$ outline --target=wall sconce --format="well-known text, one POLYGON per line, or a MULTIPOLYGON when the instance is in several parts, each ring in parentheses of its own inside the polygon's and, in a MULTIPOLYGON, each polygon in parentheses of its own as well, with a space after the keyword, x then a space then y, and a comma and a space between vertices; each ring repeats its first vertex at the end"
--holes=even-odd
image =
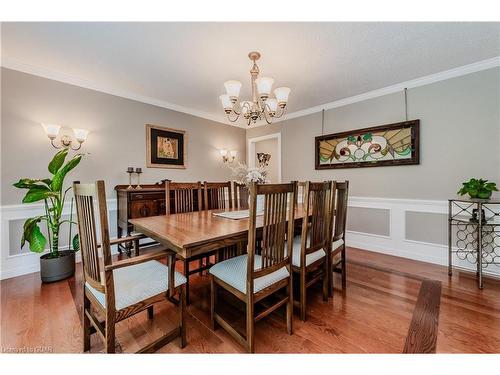
POLYGON ((80 149, 82 144, 87 138, 89 131, 84 129, 72 129, 76 140, 78 143, 78 147, 72 147, 73 141, 68 135, 64 135, 60 137, 60 145, 56 145, 55 141, 59 133, 61 126, 54 124, 46 124, 42 123, 41 125, 50 141, 52 146, 57 149, 65 148, 69 148, 75 151, 80 149))
POLYGON ((233 163, 237 155, 237 151, 233 150, 229 150, 229 151, 225 149, 223 149, 219 150, 219 152, 222 157, 224 163, 233 163))

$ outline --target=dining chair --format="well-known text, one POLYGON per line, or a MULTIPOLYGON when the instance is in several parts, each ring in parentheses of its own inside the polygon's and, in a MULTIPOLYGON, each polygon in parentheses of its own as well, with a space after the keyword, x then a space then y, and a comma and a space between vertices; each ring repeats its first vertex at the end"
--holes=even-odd
POLYGON ((298 275, 300 291, 298 301, 294 301, 294 305, 299 307, 301 320, 306 321, 307 297, 307 288, 322 280, 323 290, 323 297, 324 301, 328 300, 329 275, 328 270, 329 265, 327 255, 329 248, 329 226, 331 218, 331 198, 332 182, 311 182, 307 181, 304 186, 302 208, 306 214, 303 217, 300 236, 297 236, 293 239, 295 251, 292 258, 292 271, 298 275))
POLYGON ((249 208, 248 201, 249 195, 249 191, 245 184, 241 184, 233 181, 234 202, 233 204, 235 208, 237 208, 241 210, 244 210, 249 208))
POLYGON ((203 185, 204 197, 204 210, 221 209, 232 208, 233 206, 231 182, 207 182, 205 181, 203 185))
POLYGON ((252 182, 250 189, 249 223, 248 238, 248 253, 218 263, 209 270, 211 285, 211 320, 214 331, 219 324, 249 352, 254 352, 254 327, 255 323, 279 308, 286 305, 286 312, 287 332, 292 335, 293 303, 293 289, 291 263, 291 258, 294 241, 290 241, 285 249, 286 237, 293 237, 296 186, 295 182, 286 184, 280 184, 258 185, 252 182), (246 334, 242 335, 217 313, 218 288, 226 290, 246 304, 246 334), (255 314, 255 304, 272 295, 277 295, 278 301, 255 314), (256 203, 257 195, 264 195, 264 211, 262 216, 257 217, 256 203), (256 254, 257 219, 262 234, 262 247, 260 255, 256 254), (283 294, 277 293, 284 290, 283 294))
POLYGON ((174 301, 179 307, 180 317, 178 325, 166 334, 139 350, 139 352, 152 352, 157 350, 179 336, 181 349, 186 346, 185 308, 185 276, 175 271, 175 253, 165 250, 157 251, 121 260, 112 261, 111 246, 120 243, 134 241, 134 247, 143 235, 130 236, 111 240, 109 236, 108 215, 104 180, 86 184, 73 183, 83 267, 84 291, 83 322, 84 352, 90 350, 90 336, 93 330, 101 336, 105 343, 105 353, 115 353, 115 327, 117 323, 147 309, 149 319, 153 319, 153 305, 166 300, 174 301), (92 307, 106 318, 101 322, 93 313, 92 307), (100 243, 98 243, 96 219, 100 224, 100 243), (100 247, 103 257, 103 266, 98 255, 100 247), (97 202, 99 212, 97 219, 94 206, 97 202), (167 265, 162 264, 158 259, 166 259, 167 265), (174 299, 178 294, 178 300, 174 299))
POLYGON ((202 187, 201 182, 190 182, 186 183, 182 182, 172 182, 167 180, 165 183, 166 195, 166 214, 193 212, 194 211, 202 211, 202 187))
POLYGON ((333 273, 341 273, 342 287, 345 291, 346 285, 346 261, 345 240, 345 236, 348 202, 349 181, 345 181, 343 182, 335 182, 335 187, 332 192, 332 200, 334 203, 334 210, 335 214, 330 226, 330 232, 334 234, 330 236, 330 257, 329 261, 331 270, 329 276, 329 295, 333 296, 333 273), (336 262, 335 259, 339 253, 340 257, 336 262))
MULTIPOLYGON (((166 199, 166 215, 173 214, 201 211, 203 210, 203 203, 202 186, 201 182, 172 182, 167 180, 165 183, 166 199)), ((190 292, 189 279, 192 274, 200 273, 204 270, 209 268, 212 264, 203 265, 201 259, 207 255, 185 259, 182 259, 184 267, 184 274, 186 278, 186 300, 189 305, 190 302, 190 292), (191 269, 189 264, 193 261, 198 261, 198 268, 191 269)))

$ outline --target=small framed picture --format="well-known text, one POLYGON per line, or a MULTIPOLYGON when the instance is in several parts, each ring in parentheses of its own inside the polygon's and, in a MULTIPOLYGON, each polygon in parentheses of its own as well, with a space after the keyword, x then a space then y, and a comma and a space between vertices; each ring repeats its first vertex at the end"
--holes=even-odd
POLYGON ((147 124, 146 127, 146 137, 147 167, 154 168, 182 169, 186 169, 187 143, 187 135, 185 131, 179 130, 147 124))

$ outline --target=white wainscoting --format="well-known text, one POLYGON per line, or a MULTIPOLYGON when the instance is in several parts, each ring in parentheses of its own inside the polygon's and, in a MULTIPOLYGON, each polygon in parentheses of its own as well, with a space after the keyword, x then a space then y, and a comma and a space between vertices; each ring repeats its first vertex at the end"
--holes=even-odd
MULTIPOLYGON (((361 197, 349 197, 348 207, 384 209, 389 210, 390 224, 390 235, 384 236, 346 230, 346 244, 349 246, 372 251, 432 263, 442 265, 448 265, 448 245, 420 241, 408 240, 406 234, 406 211, 448 215, 448 201, 434 200, 419 200, 361 197)), ((454 257, 453 262, 454 267, 475 271, 475 265, 454 257)), ((500 267, 491 264, 483 273, 495 276, 500 276, 500 267)))
MULTIPOLYGON (((372 209, 384 209, 389 211, 390 223, 390 231, 388 236, 351 231, 346 232, 346 242, 348 246, 441 265, 447 265, 448 259, 447 245, 417 241, 406 239, 406 211, 448 215, 448 201, 398 199, 361 197, 349 197, 349 207, 354 207, 372 209)), ((39 254, 29 252, 13 256, 9 248, 9 221, 24 219, 43 213, 43 206, 38 204, 30 205, 16 205, 4 206, 0 208, 1 220, 1 264, 0 279, 4 279, 39 271, 39 254)), ((110 199, 107 201, 110 220, 110 227, 116 226, 115 221, 117 205, 116 199, 110 199)), ((476 266, 454 258, 454 265, 467 269, 474 270, 476 266)), ((490 266, 491 268, 484 272, 500 277, 500 267, 490 266)))
MULTIPOLYGON (((10 240, 9 225, 11 221, 26 219, 35 216, 44 214, 44 205, 35 203, 33 204, 9 205, 0 207, 0 241, 1 251, 0 280, 31 273, 39 271, 39 258, 41 254, 29 252, 28 243, 21 254, 11 255, 19 251, 11 251, 10 246, 10 240)), ((116 199, 107 199, 109 225, 112 229, 116 226, 115 217, 116 217, 117 203, 116 199)), ((69 205, 63 210, 63 215, 70 215, 69 205)), ((80 253, 77 253, 76 260, 80 261, 80 253)))

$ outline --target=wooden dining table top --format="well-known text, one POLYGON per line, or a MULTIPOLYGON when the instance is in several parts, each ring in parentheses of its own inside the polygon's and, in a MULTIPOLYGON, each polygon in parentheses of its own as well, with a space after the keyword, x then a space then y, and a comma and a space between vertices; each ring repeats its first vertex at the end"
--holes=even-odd
MULTIPOLYGON (((235 207, 221 210, 209 210, 132 219, 129 220, 136 230, 154 239, 164 245, 177 252, 184 257, 190 257, 197 254, 214 250, 223 246, 229 246, 243 240, 248 236, 249 222, 248 218, 239 219, 235 220, 214 215, 213 213, 217 213, 231 211, 239 211, 235 207)), ((301 220, 303 217, 303 211, 302 204, 298 204, 295 210, 295 220, 301 220)), ((256 225, 257 229, 263 227, 263 214, 256 217, 256 225)))

